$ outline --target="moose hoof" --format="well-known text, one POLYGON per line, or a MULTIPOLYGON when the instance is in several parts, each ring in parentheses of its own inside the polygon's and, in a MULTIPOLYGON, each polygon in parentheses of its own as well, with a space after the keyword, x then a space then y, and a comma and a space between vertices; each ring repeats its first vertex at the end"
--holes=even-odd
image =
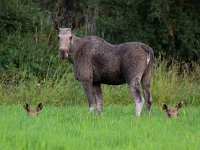
POLYGON ((89 109, 90 114, 91 113, 95 111, 96 110, 96 106, 91 106, 89 109))
POLYGON ((144 101, 143 97, 141 101, 137 101, 135 102, 136 110, 136 117, 139 117, 141 113, 144 102, 144 101))

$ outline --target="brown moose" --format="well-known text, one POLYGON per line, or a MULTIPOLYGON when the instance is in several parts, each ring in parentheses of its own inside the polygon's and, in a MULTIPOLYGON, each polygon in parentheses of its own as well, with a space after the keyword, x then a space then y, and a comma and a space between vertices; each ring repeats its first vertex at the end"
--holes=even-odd
POLYGON ((162 105, 162 109, 166 111, 167 116, 170 118, 174 117, 175 119, 179 114, 179 112, 178 112, 181 107, 182 109, 183 103, 183 101, 179 102, 175 107, 176 108, 169 108, 167 104, 163 103, 162 105))
POLYGON ((135 116, 140 116, 145 99, 146 103, 148 116, 151 112, 151 107, 152 101, 150 91, 150 82, 154 59, 154 53, 151 47, 143 43, 137 42, 128 42, 123 44, 115 45, 111 44, 100 38, 96 36, 90 36, 82 38, 73 35, 71 28, 60 28, 57 22, 54 22, 54 28, 58 31, 59 43, 59 53, 61 58, 65 59, 69 58, 74 67, 74 74, 76 79, 80 81, 85 91, 85 93, 88 99, 89 107, 90 111, 94 111, 96 109, 101 113, 103 110, 103 98, 102 93, 101 84, 115 85, 119 85, 127 83, 129 87, 131 95, 134 99, 136 109, 135 116), (141 83, 144 95, 144 99, 140 88, 141 83))
POLYGON ((38 104, 35 109, 30 108, 30 105, 28 103, 24 103, 23 108, 24 106, 24 108, 28 114, 28 115, 33 116, 37 116, 39 111, 42 110, 43 106, 43 104, 41 103, 38 104))

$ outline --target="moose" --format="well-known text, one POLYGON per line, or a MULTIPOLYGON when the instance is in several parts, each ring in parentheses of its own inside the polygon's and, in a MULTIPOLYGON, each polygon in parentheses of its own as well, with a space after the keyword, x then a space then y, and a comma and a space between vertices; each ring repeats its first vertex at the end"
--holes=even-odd
POLYGON ((179 102, 175 107, 176 108, 169 108, 167 104, 165 103, 162 104, 162 109, 165 110, 166 113, 169 118, 176 118, 178 116, 179 112, 178 112, 181 107, 182 109, 183 103, 183 101, 179 102))
POLYGON ((33 116, 37 116, 39 111, 42 110, 43 106, 43 104, 41 103, 38 104, 35 109, 31 109, 29 104, 28 103, 24 103, 24 105, 23 106, 25 110, 28 114, 28 115, 33 116))
POLYGON ((152 100, 150 92, 150 82, 154 59, 154 53, 151 47, 145 44, 138 42, 130 42, 122 44, 116 45, 111 44, 107 42, 103 39, 96 36, 88 36, 83 38, 75 36, 72 32, 72 28, 59 28, 58 22, 54 21, 53 26, 58 31, 59 45, 59 54, 62 59, 67 59, 68 57, 74 68, 74 75, 76 79, 80 81, 84 89, 89 105, 89 109, 92 113, 92 111, 97 110, 100 114, 103 110, 102 93, 101 84, 115 85, 119 85, 127 83, 129 87, 131 95, 134 99, 136 109, 135 113, 137 117, 140 116, 145 98, 146 102, 147 110, 147 114, 150 115, 151 113, 151 108, 152 100), (140 82, 143 90, 144 98, 143 98, 140 88, 140 82))

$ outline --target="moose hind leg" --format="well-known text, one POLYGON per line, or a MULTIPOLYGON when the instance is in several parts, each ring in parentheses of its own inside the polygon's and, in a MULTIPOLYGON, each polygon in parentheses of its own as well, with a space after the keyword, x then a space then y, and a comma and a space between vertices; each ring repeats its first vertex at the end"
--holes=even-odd
POLYGON ((150 117, 151 112, 152 100, 150 92, 150 82, 148 81, 147 83, 143 81, 142 82, 142 86, 143 90, 146 103, 147 113, 150 117))
POLYGON ((95 94, 93 86, 90 82, 83 82, 82 84, 85 91, 85 93, 87 97, 89 105, 89 109, 91 113, 92 112, 96 109, 95 94))
POLYGON ((94 85, 93 88, 94 86, 95 93, 95 97, 97 109, 99 113, 102 113, 103 109, 103 103, 102 92, 101 85, 94 85))
POLYGON ((132 81, 129 85, 130 92, 135 101, 135 105, 136 111, 135 109, 136 113, 135 111, 137 117, 139 117, 141 113, 144 102, 144 99, 141 94, 140 89, 140 83, 139 79, 136 79, 132 81))

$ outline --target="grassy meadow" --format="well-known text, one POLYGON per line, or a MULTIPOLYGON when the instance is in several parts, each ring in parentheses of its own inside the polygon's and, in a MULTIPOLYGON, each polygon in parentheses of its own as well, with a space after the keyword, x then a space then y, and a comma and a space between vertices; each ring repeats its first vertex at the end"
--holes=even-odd
POLYGON ((61 0, 57 1, 47 0, 43 1, 37 0, 3 0, 0 5, 0 95, 0 150, 69 150, 99 150, 115 149, 134 150, 200 150, 200 126, 200 49, 200 27, 199 6, 197 2, 167 1, 118 1, 90 0, 86 2, 80 0, 74 1, 61 0), (114 44, 132 41, 144 42, 152 47, 156 57, 151 81, 152 107, 152 116, 147 118, 145 104, 140 118, 136 118, 134 104, 127 85, 114 86, 102 85, 104 111, 101 117, 98 113, 89 114, 88 109, 88 103, 80 83, 74 79, 73 66, 67 61, 61 61, 58 57, 58 34, 52 27, 53 20, 59 21, 60 27, 75 27, 73 34, 82 37, 89 35, 97 35, 114 44), (174 107, 179 101, 184 101, 184 106, 180 111, 179 117, 175 119, 168 119, 160 105, 164 102, 174 107), (22 106, 26 102, 34 106, 41 101, 44 106, 37 117, 28 116, 22 106))
POLYGON ((154 66, 154 70, 151 83, 152 87, 152 93, 153 103, 152 116, 148 118, 144 107, 141 117, 137 119, 134 115, 134 110, 133 103, 127 85, 113 86, 103 85, 104 111, 103 115, 93 114, 88 113, 87 101, 80 83, 74 79, 71 65, 67 65, 66 72, 61 76, 57 76, 58 68, 53 76, 47 76, 42 80, 35 78, 28 79, 22 78, 16 83, 8 82, 5 75, 0 81, 0 121, 0 149, 60 149, 148 149, 182 149, 199 149, 200 145, 198 141, 200 137, 200 117, 200 109, 198 106, 200 103, 199 85, 200 69, 199 65, 193 64, 193 72, 188 71, 190 70, 186 64, 175 63, 169 66, 167 61, 157 59, 154 66), (161 103, 165 102, 172 106, 181 100, 184 101, 184 106, 180 111, 180 116, 176 119, 171 119, 167 118, 164 112, 161 108, 161 103), (43 102, 44 108, 37 117, 28 117, 22 106, 23 102, 29 102, 33 107, 39 102, 43 102), (180 74, 180 66, 184 67, 184 71, 180 74))
POLYGON ((79 105, 66 107, 45 106, 44 108, 37 117, 29 117, 23 109, 22 105, 9 105, 11 106, 1 105, 0 108, 1 115, 0 116, 1 123, 0 124, 0 148, 11 150, 16 149, 20 150, 23 149, 89 149, 122 149, 126 150, 128 149, 153 150, 157 149, 168 150, 168 149, 175 150, 192 150, 199 149, 200 145, 199 141, 200 135, 200 125, 200 107, 184 107, 180 112, 179 118, 175 119, 168 119, 160 107, 154 106, 151 118, 147 117, 144 109, 140 118, 133 117, 133 113, 134 111, 132 105, 124 106, 117 105, 107 106, 103 115, 101 117, 97 114, 89 114, 87 108, 79 105))

